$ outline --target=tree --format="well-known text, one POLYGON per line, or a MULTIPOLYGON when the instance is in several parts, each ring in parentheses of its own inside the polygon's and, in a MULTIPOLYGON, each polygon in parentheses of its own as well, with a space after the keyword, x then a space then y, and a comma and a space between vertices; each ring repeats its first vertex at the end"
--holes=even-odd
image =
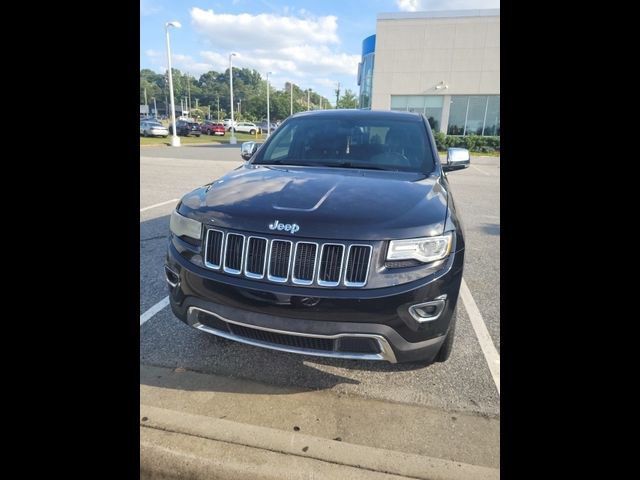
POLYGON ((336 105, 336 108, 348 109, 352 109, 357 108, 358 101, 356 95, 349 89, 347 89, 336 105))

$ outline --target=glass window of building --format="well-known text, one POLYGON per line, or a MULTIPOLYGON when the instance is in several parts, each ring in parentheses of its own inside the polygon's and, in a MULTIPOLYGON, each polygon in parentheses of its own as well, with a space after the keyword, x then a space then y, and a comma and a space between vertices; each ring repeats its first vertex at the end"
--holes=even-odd
POLYGON ((473 135, 496 136, 500 136, 500 97, 496 95, 492 96, 452 96, 451 101, 447 132, 450 135, 473 135))
POLYGON ((465 124, 468 101, 468 96, 452 96, 451 99, 447 133, 449 135, 463 135, 465 130, 465 124))
POLYGON ((406 111, 420 113, 426 116, 433 131, 439 131, 442 117, 442 110, 444 97, 440 95, 436 96, 397 95, 396 95, 391 95, 391 110, 400 111, 406 111))
POLYGON ((469 99, 466 122, 465 135, 482 135, 487 101, 487 96, 469 96, 468 99, 469 99))
POLYGON ((392 95, 391 98, 391 110, 398 111, 406 111, 407 107, 407 104, 408 96, 392 95))
POLYGON ((489 96, 484 130, 483 134, 487 136, 500 136, 500 96, 489 96))
POLYGON ((436 132, 440 131, 440 127, 442 115, 442 111, 444 98, 443 96, 427 96, 425 103, 425 109, 424 113, 428 120, 432 130, 436 132))

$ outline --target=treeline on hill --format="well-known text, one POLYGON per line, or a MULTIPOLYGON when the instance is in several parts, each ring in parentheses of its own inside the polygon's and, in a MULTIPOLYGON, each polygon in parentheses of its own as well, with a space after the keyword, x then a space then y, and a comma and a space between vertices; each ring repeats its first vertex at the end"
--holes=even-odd
MULTIPOLYGON (((172 69, 175 104, 179 108, 183 99, 191 99, 191 116, 198 118, 207 118, 210 113, 212 119, 218 119, 218 104, 220 111, 220 120, 230 116, 229 69, 222 73, 210 71, 197 78, 184 73, 177 69, 172 69)), ((259 121, 267 117, 267 83, 256 70, 244 68, 233 68, 234 113, 236 120, 259 121)), ((164 115, 169 101, 168 75, 156 73, 149 69, 141 69, 140 74, 140 105, 149 104, 149 112, 153 107, 155 99, 159 115, 164 115)), ((290 115, 290 85, 287 81, 283 90, 276 89, 270 84, 270 117, 272 121, 282 120, 290 115)), ((293 112, 307 111, 307 90, 293 83, 293 112)), ((348 88, 345 92, 339 92, 338 108, 357 108, 357 96, 348 88)), ((309 97, 310 109, 329 109, 334 108, 325 97, 311 90, 309 97)))

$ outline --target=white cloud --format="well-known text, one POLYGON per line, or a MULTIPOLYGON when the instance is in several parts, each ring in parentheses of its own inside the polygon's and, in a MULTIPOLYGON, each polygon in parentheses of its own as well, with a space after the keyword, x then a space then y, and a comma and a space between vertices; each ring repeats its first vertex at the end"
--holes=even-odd
POLYGON ((154 5, 150 0, 140 0, 140 16, 149 16, 158 13, 162 10, 162 7, 158 5, 154 5))
POLYGON ((156 58, 161 56, 162 55, 161 52, 151 49, 147 49, 145 52, 146 55, 151 58, 156 58))
POLYGON ((333 16, 299 18, 291 16, 282 16, 271 14, 260 14, 256 15, 246 14, 217 14, 212 10, 205 10, 195 7, 190 10, 194 30, 210 40, 218 47, 225 49, 259 48, 274 49, 308 43, 319 44, 335 44, 339 42, 337 34, 337 17, 333 16))
POLYGON ((255 69, 264 76, 267 71, 273 72, 270 78, 274 86, 281 85, 288 81, 326 89, 335 86, 338 77, 348 76, 355 80, 360 54, 341 51, 338 33, 338 19, 334 16, 315 17, 308 10, 285 8, 289 15, 266 14, 217 14, 212 10, 192 8, 190 12, 194 30, 199 34, 203 47, 199 54, 201 62, 195 62, 192 58, 174 59, 175 68, 183 69, 182 63, 190 63, 189 72, 200 73, 196 66, 207 65, 204 71, 213 70, 223 73, 229 66, 229 52, 236 52, 233 62, 233 67, 255 69))
POLYGON ((500 8, 500 0, 396 0, 397 7, 402 11, 414 12, 417 11, 442 10, 473 9, 496 8, 500 8))

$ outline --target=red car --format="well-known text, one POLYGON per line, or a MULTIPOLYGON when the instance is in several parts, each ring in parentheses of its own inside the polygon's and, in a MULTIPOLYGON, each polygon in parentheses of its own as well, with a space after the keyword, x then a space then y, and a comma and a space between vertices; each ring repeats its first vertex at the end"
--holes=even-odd
POLYGON ((201 128, 203 134, 225 136, 225 129, 222 123, 217 123, 210 121, 205 121, 201 128))

